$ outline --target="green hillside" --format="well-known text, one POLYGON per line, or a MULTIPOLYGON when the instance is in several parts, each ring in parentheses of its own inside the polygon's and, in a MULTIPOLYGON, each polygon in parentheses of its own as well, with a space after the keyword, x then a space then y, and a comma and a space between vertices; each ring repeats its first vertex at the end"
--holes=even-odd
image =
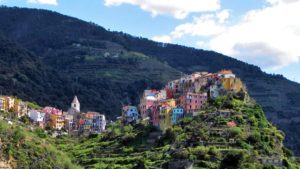
MULTIPOLYGON (((2 119, 0 122, 0 163, 4 161, 7 168, 18 168, 27 169, 31 168, 40 169, 50 169, 55 168, 74 169, 81 168, 80 166, 74 165, 70 159, 67 154, 57 149, 55 145, 51 144, 51 139, 39 129, 30 129, 30 127, 26 127, 19 122, 13 121, 10 125, 7 120, 2 119)), ((3 111, 1 115, 2 118, 3 111)))
POLYGON ((182 168, 186 165, 188 166, 193 165, 193 168, 209 168, 246 169, 251 168, 255 169, 284 168, 300 168, 300 165, 295 162, 291 157, 291 152, 283 147, 284 134, 269 123, 265 117, 261 107, 253 101, 242 101, 232 96, 224 96, 210 102, 208 107, 193 118, 185 118, 176 125, 169 129, 155 141, 151 141, 156 134, 160 135, 158 131, 153 128, 139 124, 133 126, 129 125, 123 126, 117 122, 109 126, 108 132, 102 135, 92 135, 88 138, 80 138, 76 139, 64 137, 59 139, 56 143, 61 150, 68 152, 70 156, 74 157, 74 162, 86 168, 182 168), (215 115, 216 110, 224 110, 232 112, 229 116, 215 115), (270 163, 264 164, 260 161, 264 159, 278 161, 278 165, 270 163), (228 127, 227 123, 234 120, 238 125, 235 127, 228 127))

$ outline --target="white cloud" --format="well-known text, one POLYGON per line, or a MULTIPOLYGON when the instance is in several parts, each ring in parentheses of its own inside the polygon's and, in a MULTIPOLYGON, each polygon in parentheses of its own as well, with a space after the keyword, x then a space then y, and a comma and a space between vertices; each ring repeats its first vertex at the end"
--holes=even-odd
POLYGON ((199 37, 199 41, 195 42, 197 46, 222 53, 262 67, 264 69, 275 69, 283 67, 293 63, 299 62, 300 58, 300 9, 300 0, 265 0, 270 4, 261 9, 248 11, 241 20, 230 26, 228 20, 230 16, 230 12, 226 10, 203 15, 199 17, 194 17, 193 21, 179 25, 167 36, 172 38, 169 40, 176 42, 176 39, 185 38, 188 36, 199 37), (205 41, 201 41, 201 39, 205 39, 205 41))
POLYGON ((208 43, 210 49, 223 53, 260 66, 266 69, 274 69, 286 66, 291 63, 298 62, 300 57, 300 46, 299 48, 300 40, 300 1, 292 0, 268 0, 269 2, 273 1, 270 6, 260 10, 252 10, 247 13, 242 21, 235 25, 229 27, 223 32, 212 38, 208 43))
POLYGON ((222 11, 216 14, 217 19, 218 17, 218 22, 220 23, 224 23, 230 16, 229 10, 222 10, 222 11))
POLYGON ((223 24, 229 17, 229 12, 226 10, 224 10, 220 12, 215 14, 209 14, 203 15, 199 17, 194 17, 193 22, 189 23, 187 23, 177 26, 173 32, 171 32, 171 34, 173 38, 180 38, 185 35, 196 36, 209 36, 216 35, 221 33, 226 30, 224 29, 226 28, 223 24))
MULTIPOLYGON (((176 26, 176 28, 168 35, 156 36, 152 38, 153 40, 161 42, 167 42, 169 43, 176 39, 183 38, 181 37, 188 36, 197 36, 208 37, 219 34, 225 31, 226 27, 224 24, 229 17, 230 15, 228 10, 223 10, 221 11, 209 14, 205 14, 199 17, 194 17, 192 22, 190 23, 186 23, 176 26)), ((198 41, 197 45, 202 47, 206 46, 203 41, 198 41)))
POLYGON ((203 48, 204 48, 206 44, 205 41, 197 41, 196 44, 198 47, 203 48))
POLYGON ((155 36, 151 39, 158 42, 166 43, 170 43, 171 41, 171 37, 167 35, 162 35, 164 36, 155 36))
POLYGON ((27 0, 28 3, 42 4, 51 5, 57 5, 57 3, 58 5, 57 0, 27 0))
POLYGON ((268 3, 272 5, 276 5, 282 3, 292 3, 300 0, 266 0, 268 3))
POLYGON ((129 4, 139 6, 142 10, 146 11, 151 12, 152 16, 161 15, 171 15, 176 18, 179 19, 183 19, 187 17, 190 13, 195 13, 213 11, 220 9, 220 0, 171 0, 173 1, 167 0, 105 0, 105 5, 108 6, 118 6, 124 4, 129 4))

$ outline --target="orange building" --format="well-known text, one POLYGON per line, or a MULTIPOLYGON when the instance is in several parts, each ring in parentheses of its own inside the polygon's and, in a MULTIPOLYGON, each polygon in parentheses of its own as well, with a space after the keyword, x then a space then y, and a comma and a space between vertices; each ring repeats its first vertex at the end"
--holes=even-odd
POLYGON ((56 129, 61 130, 64 126, 65 120, 63 116, 61 115, 63 114, 51 114, 50 117, 50 126, 52 129, 56 129))
POLYGON ((235 78, 231 77, 230 78, 226 78, 222 79, 222 84, 225 90, 237 92, 241 91, 243 87, 243 83, 242 82, 239 78, 235 78))

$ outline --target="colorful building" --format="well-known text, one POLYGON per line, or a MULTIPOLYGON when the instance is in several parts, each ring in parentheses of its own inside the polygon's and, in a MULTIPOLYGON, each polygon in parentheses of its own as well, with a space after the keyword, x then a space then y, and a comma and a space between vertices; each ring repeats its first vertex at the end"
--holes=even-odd
POLYGON ((46 127, 45 126, 44 119, 45 115, 46 114, 42 112, 37 110, 29 110, 28 112, 28 116, 33 122, 35 124, 42 128, 46 127))
POLYGON ((172 111, 172 116, 171 121, 172 119, 172 124, 176 124, 178 121, 184 117, 184 112, 183 108, 177 107, 178 108, 174 108, 172 111))
POLYGON ((163 131, 164 131, 172 125, 171 119, 172 113, 172 109, 176 108, 176 100, 174 99, 169 99, 167 100, 162 101, 158 104, 160 105, 159 109, 160 119, 159 124, 159 128, 163 131))
POLYGON ((243 85, 242 81, 238 78, 232 77, 228 77, 230 78, 223 78, 222 80, 222 84, 225 90, 229 91, 238 92, 242 90, 243 86, 243 85))
POLYGON ((122 111, 122 116, 123 122, 127 123, 136 122, 138 121, 138 116, 139 116, 137 107, 135 106, 123 106, 122 111))
POLYGON ((42 111, 44 114, 45 112, 44 122, 45 120, 46 125, 53 129, 56 129, 61 130, 64 126, 64 122, 65 120, 63 115, 62 110, 57 109, 53 107, 45 107, 42 111))
POLYGON ((0 111, 13 111, 14 106, 15 102, 15 99, 9 96, 0 96, 0 111))
POLYGON ((154 106, 156 106, 157 101, 157 97, 156 97, 158 92, 156 91, 158 90, 145 90, 144 93, 143 97, 141 98, 139 108, 140 108, 141 116, 141 117, 143 120, 149 118, 149 111, 148 109, 154 106))
POLYGON ((67 113, 64 113, 63 117, 64 115, 64 128, 68 131, 74 130, 75 128, 74 120, 74 116, 67 113))
POLYGON ((176 80, 169 82, 166 86, 165 88, 170 90, 175 93, 178 93, 180 90, 180 81, 179 80, 176 80))
POLYGON ((180 106, 184 109, 185 109, 187 113, 193 113, 193 112, 201 110, 205 105, 207 101, 207 94, 205 93, 193 93, 189 92, 184 95, 180 97, 180 106))
POLYGON ((83 118, 82 120, 84 121, 83 125, 83 129, 87 131, 94 132, 101 132, 105 131, 106 126, 106 122, 105 115, 101 114, 97 112, 89 112, 85 113, 83 118))
POLYGON ((28 111, 28 107, 26 103, 19 100, 16 100, 15 102, 14 109, 13 107, 15 114, 16 112, 16 116, 19 118, 25 115, 27 115, 28 111))
POLYGON ((150 124, 151 124, 156 127, 159 128, 160 120, 160 113, 157 106, 153 106, 148 109, 148 113, 150 118, 150 124))
POLYGON ((156 95, 157 100, 163 100, 167 99, 167 91, 163 89, 164 90, 160 90, 156 95))
POLYGON ((174 107, 170 107, 168 104, 164 104, 159 108, 160 116, 160 121, 159 126, 160 130, 164 131, 172 125, 171 120, 172 108, 174 107))
POLYGON ((54 113, 50 115, 50 127, 53 129, 61 130, 64 126, 65 121, 64 116, 63 116, 61 111, 60 111, 56 114, 54 114, 54 113))

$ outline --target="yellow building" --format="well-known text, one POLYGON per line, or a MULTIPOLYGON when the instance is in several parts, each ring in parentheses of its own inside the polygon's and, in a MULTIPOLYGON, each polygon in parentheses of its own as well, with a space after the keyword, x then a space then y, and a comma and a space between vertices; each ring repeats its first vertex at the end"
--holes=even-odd
POLYGON ((172 115, 172 109, 175 108, 176 108, 176 100, 174 99, 170 99, 162 101, 160 105, 161 105, 160 110, 159 108, 160 114, 160 120, 159 125, 161 130, 164 131, 168 128, 171 127, 172 123, 171 119, 172 115))
POLYGON ((231 78, 226 78, 222 79, 222 83, 225 90, 229 90, 231 91, 238 92, 242 90, 243 86, 243 85, 242 81, 238 78, 230 77, 231 78))
POLYGON ((18 117, 21 117, 27 114, 28 108, 27 104, 26 103, 21 101, 22 100, 15 99, 13 103, 13 106, 12 104, 10 109, 15 113, 16 113, 17 118, 18 117))
POLYGON ((176 100, 174 99, 166 99, 168 100, 163 100, 159 102, 159 105, 167 105, 171 107, 176 107, 176 100))
POLYGON ((51 114, 50 117, 50 126, 52 129, 56 129, 61 130, 64 126, 65 120, 61 114, 51 114))
POLYGON ((171 123, 172 107, 167 106, 165 107, 161 107, 160 110, 160 121, 159 125, 161 130, 164 131, 168 128, 171 127, 172 123, 171 123))
POLYGON ((0 110, 3 111, 9 111, 13 110, 15 99, 9 96, 0 96, 0 110))

